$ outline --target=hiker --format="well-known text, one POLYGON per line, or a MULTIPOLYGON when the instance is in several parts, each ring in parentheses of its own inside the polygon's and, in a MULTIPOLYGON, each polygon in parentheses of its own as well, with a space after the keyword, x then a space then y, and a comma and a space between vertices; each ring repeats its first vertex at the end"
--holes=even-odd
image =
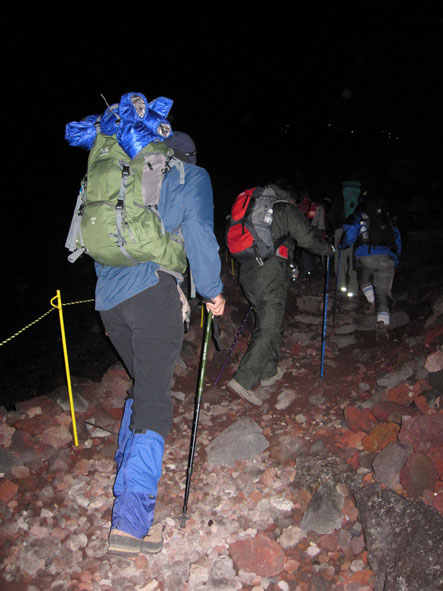
MULTIPOLYGON (((109 551, 121 555, 134 555, 141 551, 156 552, 161 550, 163 544, 160 523, 152 528, 157 484, 161 474, 161 465, 165 441, 172 424, 172 404, 169 390, 174 366, 181 350, 184 335, 180 300, 174 276, 158 269, 158 265, 148 262, 132 267, 97 267, 97 306, 110 339, 119 353, 133 381, 122 422, 127 439, 117 452, 121 454, 115 489, 116 498, 113 510, 109 551), (146 494, 144 481, 150 482, 153 489, 146 494)), ((216 317, 223 314, 225 301, 221 294, 223 286, 220 277, 220 262, 217 243, 213 231, 212 191, 209 176, 205 170, 193 164, 185 163, 186 184, 181 188, 175 177, 167 177, 162 187, 159 208, 166 230, 180 222, 184 238, 186 250, 197 291, 204 298, 213 299, 206 306, 216 317)), ((186 136, 177 134, 175 142, 176 153, 182 153, 185 161, 195 149, 186 136)))
POLYGON ((344 224, 344 232, 339 245, 339 249, 346 249, 355 244, 354 252, 357 270, 358 284, 368 303, 369 312, 375 311, 376 317, 376 335, 377 341, 382 342, 388 340, 389 336, 388 330, 392 305, 392 287, 395 271, 399 264, 401 252, 401 236, 398 228, 388 212, 386 201, 381 198, 371 198, 366 201, 356 212, 352 220, 344 224))
MULTIPOLYGON (((126 432, 119 436, 124 442, 116 453, 121 453, 114 492, 116 496, 113 512, 109 547, 108 551, 122 555, 134 555, 141 551, 160 551, 164 543, 159 523, 152 528, 157 484, 161 474, 161 465, 165 441, 172 424, 172 404, 169 390, 174 366, 181 350, 184 334, 180 299, 175 277, 158 269, 158 265, 148 262, 132 267, 97 267, 97 303, 107 334, 119 353, 133 381, 127 401, 121 427, 126 432), (145 482, 151 483, 152 490, 145 492, 145 482)), ((223 314, 225 301, 221 294, 223 286, 220 277, 220 262, 217 243, 213 231, 212 191, 209 176, 205 170, 193 164, 185 163, 186 184, 182 187, 172 175, 166 177, 162 188, 159 207, 166 230, 180 223, 191 269, 198 293, 205 298, 213 300, 205 305, 216 317, 223 314)), ((184 160, 191 157, 185 155, 195 151, 187 136, 178 134, 175 141, 176 153, 183 153, 184 160)))
MULTIPOLYGON (((314 229, 314 233, 319 237, 326 238, 325 227, 325 207, 320 203, 313 201, 307 191, 303 191, 297 205, 314 229)), ((317 257, 305 249, 301 249, 302 275, 302 280, 306 280, 312 275, 317 257)))
POLYGON ((357 293, 358 289, 357 274, 354 266, 353 247, 351 246, 345 249, 338 249, 338 245, 343 234, 343 228, 345 223, 350 220, 359 205, 362 198, 362 186, 360 181, 354 180, 342 182, 340 195, 334 200, 328 213, 328 233, 333 234, 335 246, 334 269, 337 280, 339 292, 350 298, 354 297, 357 293))
POLYGON ((323 240, 315 235, 313 227, 296 206, 294 193, 275 184, 265 186, 262 192, 269 192, 276 195, 277 199, 271 211, 272 218, 269 222, 271 239, 271 255, 263 261, 259 257, 240 263, 240 283, 245 296, 253 308, 255 315, 255 325, 250 343, 233 377, 227 385, 229 390, 252 404, 261 405, 262 401, 253 390, 259 383, 264 387, 271 386, 284 375, 278 364, 282 335, 282 329, 288 286, 290 279, 290 266, 295 246, 305 248, 318 255, 332 255, 332 248, 323 240))
POLYGON ((173 102, 163 96, 149 103, 141 93, 128 93, 122 96, 119 104, 108 107, 103 116, 92 116, 67 125, 65 137, 70 144, 89 149, 88 171, 81 189, 66 245, 71 252, 71 263, 84 252, 94 258, 97 277, 95 301, 107 335, 117 351, 132 381, 124 407, 115 459, 117 468, 108 552, 125 556, 135 556, 140 552, 156 553, 164 546, 161 524, 153 525, 158 482, 161 476, 165 440, 171 428, 173 410, 170 388, 174 367, 183 343, 185 322, 190 309, 180 285, 188 260, 197 292, 207 301, 206 308, 215 316, 223 315, 225 303, 220 272, 219 247, 213 231, 213 198, 210 177, 206 170, 197 166, 195 144, 187 134, 178 132, 174 135, 166 117, 173 102), (176 155, 163 142, 169 138, 176 155))

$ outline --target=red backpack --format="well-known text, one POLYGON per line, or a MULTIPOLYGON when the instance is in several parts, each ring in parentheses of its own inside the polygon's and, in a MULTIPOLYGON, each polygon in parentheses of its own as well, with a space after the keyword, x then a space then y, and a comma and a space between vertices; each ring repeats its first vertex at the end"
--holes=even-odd
POLYGON ((276 249, 271 233, 271 226, 273 218, 273 207, 276 202, 288 202, 278 198, 274 190, 270 187, 258 187, 248 189, 240 193, 234 201, 228 221, 226 232, 226 243, 230 253, 239 263, 255 260, 261 265, 265 259, 274 255, 276 249))

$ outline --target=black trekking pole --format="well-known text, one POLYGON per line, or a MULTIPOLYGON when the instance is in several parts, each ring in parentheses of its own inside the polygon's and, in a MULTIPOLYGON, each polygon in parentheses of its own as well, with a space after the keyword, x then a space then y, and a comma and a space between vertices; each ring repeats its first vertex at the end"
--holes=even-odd
POLYGON ((327 256, 326 263, 325 285, 324 308, 323 320, 322 335, 322 341, 321 364, 321 369, 320 376, 323 377, 324 369, 325 342, 326 336, 327 313, 328 299, 329 270, 330 268, 330 258, 331 257, 327 256))
POLYGON ((241 324, 233 341, 226 357, 218 373, 213 385, 216 386, 225 368, 227 363, 240 336, 246 324, 247 319, 251 310, 252 310, 252 306, 250 306, 247 311, 245 316, 241 324))
POLYGON ((193 421, 190 450, 187 469, 187 475, 181 523, 183 529, 186 525, 186 516, 193 465, 198 424, 203 388, 206 365, 208 344, 210 339, 210 335, 212 318, 212 313, 208 312, 204 338, 202 355, 196 402, 193 421))
POLYGON ((336 312, 337 300, 337 296, 339 288, 340 269, 341 259, 341 252, 340 248, 338 254, 337 271, 336 282, 334 295, 333 312, 333 328, 335 328, 335 320, 336 312))

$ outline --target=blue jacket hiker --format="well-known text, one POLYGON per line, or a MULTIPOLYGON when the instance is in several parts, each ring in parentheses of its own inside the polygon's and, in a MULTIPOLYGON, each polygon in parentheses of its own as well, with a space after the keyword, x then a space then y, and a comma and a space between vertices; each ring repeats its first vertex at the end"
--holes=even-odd
POLYGON ((354 244, 354 255, 356 263, 358 283, 369 305, 370 310, 375 309, 376 317, 376 336, 379 341, 388 339, 388 328, 390 324, 392 304, 392 286, 396 269, 399 265, 401 253, 401 237, 400 232, 386 209, 386 202, 382 199, 369 199, 362 207, 358 208, 353 217, 345 222, 343 226, 344 233, 339 244, 339 249, 347 249, 354 244))
POLYGON ((85 192, 75 213, 67 244, 71 252, 86 252, 94 258, 97 277, 95 302, 107 334, 122 360, 132 381, 124 407, 115 458, 117 471, 114 486, 114 501, 108 552, 125 556, 135 556, 140 552, 155 553, 163 548, 162 524, 154 524, 154 512, 166 438, 171 428, 173 411, 170 388, 173 372, 184 339, 184 321, 189 311, 189 305, 180 287, 187 258, 197 293, 209 301, 205 306, 215 317, 223 314, 225 301, 222 295, 219 249, 213 228, 213 196, 210 178, 206 170, 197 166, 195 144, 184 132, 173 133, 166 117, 173 101, 161 97, 149 103, 141 93, 126 93, 118 104, 108 108, 102 117, 93 116, 68 124, 65 137, 70 143, 90 150, 85 192), (148 256, 143 245, 139 259, 126 255, 133 244, 140 243, 149 247, 155 243, 156 253, 148 256), (151 145, 154 152, 175 150, 172 158, 156 168, 156 161, 149 153, 151 145), (146 238, 138 218, 158 221, 147 228, 159 228, 158 217, 161 221, 161 231, 146 238), (110 210, 115 230, 101 230, 100 222, 110 210), (100 259, 103 249, 109 249, 117 262, 100 259), (96 236, 103 237, 104 244, 95 245, 96 236), (113 150, 119 153, 119 159, 109 157, 113 150), (87 229, 89 241, 82 245, 87 229), (182 252, 178 258, 169 254, 182 252), (119 184, 111 183, 116 177, 119 184))
MULTIPOLYGON (((169 390, 174 366, 181 349, 184 333, 181 301, 175 276, 161 270, 158 264, 147 262, 131 267, 104 267, 97 264, 96 306, 100 313, 107 333, 122 359, 133 381, 125 406, 116 453, 117 473, 114 487, 115 501, 113 509, 109 551, 122 555, 133 555, 139 552, 156 552, 161 549, 163 540, 159 527, 153 526, 157 487, 162 471, 162 459, 166 437, 172 425, 172 404, 169 390)), ((162 186, 159 207, 166 231, 181 228, 190 265, 197 291, 202 297, 214 300, 211 311, 217 316, 223 312, 224 300, 221 294, 223 287, 220 277, 220 261, 217 244, 213 231, 213 207, 211 183, 208 173, 202 168, 185 163, 186 185, 178 185, 178 172, 171 169, 162 186)))

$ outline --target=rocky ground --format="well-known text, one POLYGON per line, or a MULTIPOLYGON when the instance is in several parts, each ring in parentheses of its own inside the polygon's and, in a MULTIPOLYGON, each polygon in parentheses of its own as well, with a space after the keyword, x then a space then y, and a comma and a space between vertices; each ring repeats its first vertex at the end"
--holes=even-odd
POLYGON ((163 524, 165 543, 161 554, 124 558, 107 554, 116 440, 128 379, 121 365, 115 363, 99 381, 73 377, 78 447, 74 444, 66 387, 16 404, 16 409, 0 408, 0 553, 0 578, 3 590, 137 591, 263 591, 437 591, 443 588, 443 410, 439 407, 443 388, 443 293, 432 290, 418 301, 405 291, 397 290, 390 342, 377 345, 374 334, 375 320, 360 300, 339 299, 334 316, 334 280, 330 281, 328 323, 323 372, 321 377, 321 342, 323 314, 323 274, 290 286, 281 364, 285 373, 279 384, 257 391, 264 405, 253 406, 227 392, 226 385, 247 345, 252 326, 251 316, 216 387, 214 381, 248 307, 227 263, 223 272, 228 306, 221 323, 223 351, 210 345, 186 522, 182 528, 182 512, 202 334, 200 308, 194 300, 192 321, 173 380, 174 424, 167 442, 155 518, 163 524))

